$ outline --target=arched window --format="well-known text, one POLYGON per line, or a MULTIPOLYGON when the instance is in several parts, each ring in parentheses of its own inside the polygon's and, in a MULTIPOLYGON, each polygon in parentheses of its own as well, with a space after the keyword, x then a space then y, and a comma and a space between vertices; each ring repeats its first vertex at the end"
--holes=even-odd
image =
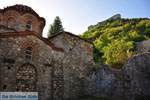
POLYGON ((32 27, 32 25, 30 21, 29 20, 26 24, 26 31, 30 31, 32 27))
POLYGON ((32 56, 33 50, 31 46, 30 46, 26 48, 26 59, 32 59, 32 56))

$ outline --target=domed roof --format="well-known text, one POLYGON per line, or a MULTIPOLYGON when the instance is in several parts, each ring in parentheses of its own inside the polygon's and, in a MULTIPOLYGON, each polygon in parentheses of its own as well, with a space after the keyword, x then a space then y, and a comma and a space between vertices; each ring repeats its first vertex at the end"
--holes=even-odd
POLYGON ((45 19, 44 18, 39 16, 31 7, 25 5, 17 4, 16 5, 5 7, 7 8, 1 9, 0 8, 0 12, 4 13, 5 11, 10 10, 15 10, 22 14, 23 13, 31 13, 44 21, 44 25, 45 23, 45 19))
POLYGON ((30 7, 25 5, 15 4, 17 5, 10 6, 6 6, 8 7, 4 8, 4 10, 9 9, 18 10, 16 11, 23 12, 30 12, 38 14, 30 7))

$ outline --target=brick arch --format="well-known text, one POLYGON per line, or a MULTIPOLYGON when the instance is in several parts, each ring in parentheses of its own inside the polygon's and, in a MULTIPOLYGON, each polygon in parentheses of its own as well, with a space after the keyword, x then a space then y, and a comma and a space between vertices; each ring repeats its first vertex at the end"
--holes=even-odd
POLYGON ((16 79, 16 91, 20 91, 29 92, 36 91, 37 83, 36 85, 37 81, 37 70, 35 66, 31 64, 24 64, 17 70, 16 79))
POLYGON ((34 16, 30 14, 26 13, 28 14, 24 14, 22 17, 23 20, 26 25, 26 22, 30 21, 32 23, 33 27, 38 27, 39 25, 38 19, 34 16))
POLYGON ((37 44, 34 43, 30 41, 27 42, 22 45, 22 48, 23 50, 30 46, 33 48, 34 52, 38 52, 38 51, 37 47, 38 49, 37 44))
POLYGON ((26 48, 28 47, 32 47, 33 55, 31 56, 36 56, 34 55, 38 54, 38 45, 32 42, 33 41, 27 41, 29 42, 25 42, 22 46, 21 51, 23 56, 25 57, 26 55, 26 48))
POLYGON ((8 26, 12 26, 14 23, 15 25, 16 19, 12 17, 9 17, 7 20, 7 24, 6 25, 8 26))
POLYGON ((18 12, 11 10, 7 11, 3 14, 3 19, 2 19, 4 23, 2 23, 6 25, 9 18, 14 18, 17 23, 17 19, 19 19, 20 15, 18 12))

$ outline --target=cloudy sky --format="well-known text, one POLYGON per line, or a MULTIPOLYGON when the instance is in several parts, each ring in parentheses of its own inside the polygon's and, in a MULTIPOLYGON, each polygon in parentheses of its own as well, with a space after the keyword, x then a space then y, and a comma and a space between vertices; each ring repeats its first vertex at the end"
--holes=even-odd
POLYGON ((43 36, 47 38, 47 34, 50 24, 52 24, 55 17, 58 16, 61 18, 63 26, 64 26, 65 30, 71 32, 75 34, 81 34, 85 31, 86 31, 88 26, 91 25, 95 24, 100 21, 102 21, 116 14, 122 14, 120 15, 124 18, 138 18, 136 17, 145 18, 150 18, 150 0, 0 0, 0 9, 2 9, 7 6, 10 6, 16 4, 21 4, 29 6, 33 8, 40 16, 45 18, 46 20, 46 25, 44 29, 43 36))

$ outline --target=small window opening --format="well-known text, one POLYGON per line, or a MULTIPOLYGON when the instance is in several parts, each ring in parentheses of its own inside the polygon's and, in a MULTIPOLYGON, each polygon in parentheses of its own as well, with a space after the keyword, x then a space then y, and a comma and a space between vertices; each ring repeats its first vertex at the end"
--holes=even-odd
POLYGON ((26 59, 31 59, 32 57, 32 47, 27 47, 26 50, 26 59))
POLYGON ((7 87, 7 85, 3 85, 3 89, 6 89, 7 87))
POLYGON ((43 71, 44 72, 45 72, 44 68, 43 71))
POLYGON ((31 31, 32 24, 30 23, 32 22, 27 22, 26 25, 26 31, 31 31))
POLYGON ((12 67, 8 66, 8 70, 11 70, 11 68, 12 67))

